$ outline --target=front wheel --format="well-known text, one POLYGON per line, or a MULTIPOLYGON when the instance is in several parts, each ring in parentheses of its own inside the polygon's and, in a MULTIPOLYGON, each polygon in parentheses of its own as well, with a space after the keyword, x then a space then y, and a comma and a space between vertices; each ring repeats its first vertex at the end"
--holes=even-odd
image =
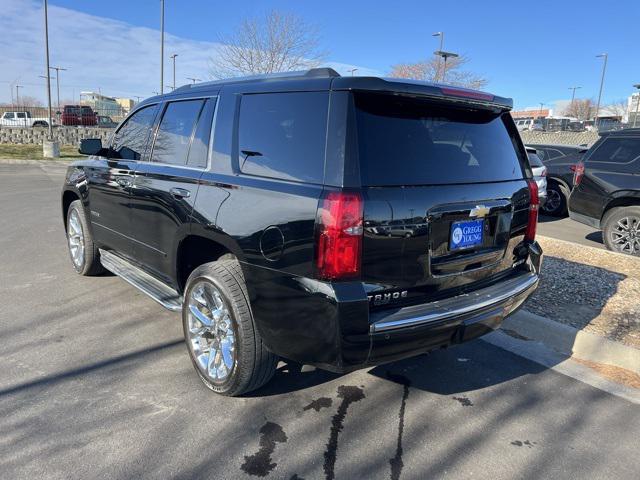
POLYGON ((631 206, 627 207, 620 207, 612 209, 605 217, 603 221, 603 235, 605 244, 609 250, 640 257, 640 206, 631 206))
POLYGON ((205 264, 195 269, 189 277, 185 291, 182 311, 183 329, 188 350, 193 364, 202 382, 210 389, 217 393, 228 396, 237 396, 260 387, 269 381, 275 372, 277 357, 266 349, 256 328, 249 305, 246 287, 239 263, 235 259, 231 260, 226 259, 205 264))
POLYGON ((82 202, 80 200, 76 200, 71 203, 67 212, 67 217, 66 228, 68 249, 73 266, 77 273, 85 276, 96 275, 105 271, 100 262, 98 247, 94 244, 92 234, 87 220, 82 202))

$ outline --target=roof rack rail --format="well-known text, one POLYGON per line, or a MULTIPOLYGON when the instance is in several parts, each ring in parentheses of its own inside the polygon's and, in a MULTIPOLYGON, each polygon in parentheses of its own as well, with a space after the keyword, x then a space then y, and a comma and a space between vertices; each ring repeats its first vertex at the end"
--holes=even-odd
POLYGON ((220 84, 240 82, 256 80, 264 80, 281 79, 300 77, 311 77, 315 78, 334 77, 340 77, 340 74, 332 68, 328 67, 320 67, 302 71, 276 72, 274 73, 262 74, 240 77, 234 77, 227 79, 217 80, 184 85, 175 89, 174 92, 184 91, 193 88, 220 84))

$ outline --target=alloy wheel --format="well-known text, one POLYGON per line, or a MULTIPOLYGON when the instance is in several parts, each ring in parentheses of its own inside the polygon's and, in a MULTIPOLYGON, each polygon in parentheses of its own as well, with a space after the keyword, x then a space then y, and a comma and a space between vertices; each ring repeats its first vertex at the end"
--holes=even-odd
POLYGON ((84 235, 78 212, 75 208, 70 213, 68 222, 67 231, 69 249, 71 257, 75 267, 79 269, 82 268, 84 260, 84 252, 85 248, 84 235))
POLYGON ((640 254, 640 217, 631 216, 627 216, 618 220, 610 232, 610 239, 615 249, 623 253, 635 255, 640 254))
POLYGON ((560 208, 561 202, 561 198, 560 193, 553 189, 547 189, 547 199, 543 207, 542 206, 543 211, 550 213, 556 212, 560 208))
POLYGON ((236 337, 234 321, 227 305, 220 291, 211 283, 207 281, 199 281, 192 288, 187 300, 188 329, 187 334, 188 345, 198 365, 204 374, 214 383, 224 383, 233 372, 236 365, 236 337))

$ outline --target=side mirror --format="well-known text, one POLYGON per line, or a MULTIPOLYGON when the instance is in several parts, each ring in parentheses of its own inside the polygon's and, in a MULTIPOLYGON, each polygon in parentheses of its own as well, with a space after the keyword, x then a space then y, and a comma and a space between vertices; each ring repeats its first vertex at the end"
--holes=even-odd
POLYGON ((103 149, 101 139, 81 139, 80 144, 79 153, 86 155, 99 155, 103 149))

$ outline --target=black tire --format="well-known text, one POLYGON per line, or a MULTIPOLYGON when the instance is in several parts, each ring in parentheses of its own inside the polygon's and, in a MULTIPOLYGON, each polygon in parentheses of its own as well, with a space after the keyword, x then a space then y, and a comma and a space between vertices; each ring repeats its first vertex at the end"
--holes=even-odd
POLYGON ((606 246, 609 250, 634 256, 640 257, 640 206, 629 206, 627 207, 617 207, 610 210, 606 213, 602 221, 603 239, 606 246), (630 228, 630 236, 629 241, 620 240, 620 234, 625 232, 620 226, 628 225, 630 228))
POLYGON ((94 243, 92 234, 83 204, 80 200, 76 200, 71 203, 67 212, 66 224, 67 242, 68 249, 73 266, 77 273, 84 276, 91 276, 103 273, 104 269, 100 262, 99 251, 97 247, 94 243), (75 214, 82 231, 82 237, 83 245, 82 254, 78 258, 82 261, 76 261, 72 250, 70 228, 72 228, 70 224, 71 219, 75 214))
POLYGON ((566 216, 568 212, 567 209, 569 194, 568 190, 562 185, 555 183, 549 183, 547 187, 547 200, 542 208, 544 214, 558 217, 562 217, 566 216))
POLYGON ((240 265, 236 259, 224 259, 202 265, 194 270, 187 280, 182 311, 183 329, 189 355, 198 375, 206 387, 217 393, 227 396, 238 396, 261 387, 269 381, 275 373, 278 357, 266 349, 256 328, 250 308, 246 286, 240 265), (235 358, 231 372, 225 380, 215 381, 197 360, 192 347, 189 332, 189 323, 191 316, 189 307, 193 290, 204 282, 209 282, 218 291, 228 310, 235 339, 235 358))
POLYGON ((35 123, 34 121, 33 127, 48 127, 48 122, 42 121, 36 121, 35 123))

